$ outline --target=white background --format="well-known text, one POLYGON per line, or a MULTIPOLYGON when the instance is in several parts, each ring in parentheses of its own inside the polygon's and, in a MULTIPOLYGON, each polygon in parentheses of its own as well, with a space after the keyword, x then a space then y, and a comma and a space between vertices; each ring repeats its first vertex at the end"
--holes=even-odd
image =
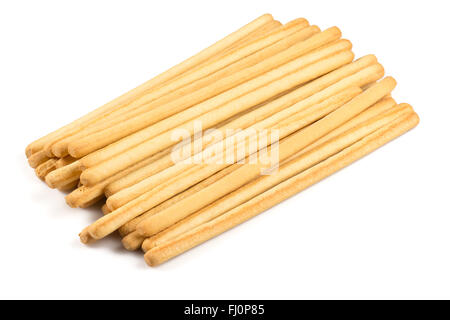
POLYGON ((198 298, 450 298, 449 137, 449 7, 446 1, 239 1, 76 1, 4 1, 0 6, 0 87, 2 154, 0 269, 0 298, 141 298, 154 299, 177 298, 193 299, 198 298), (398 101, 412 104, 422 119, 419 127, 347 168, 250 221, 157 268, 147 268, 141 253, 125 252, 116 236, 89 247, 79 244, 77 233, 101 215, 98 210, 68 209, 60 192, 47 188, 27 165, 24 149, 28 143, 121 94, 196 52, 267 11, 283 23, 302 16, 323 29, 335 25, 341 27, 344 37, 352 40, 357 57, 373 52, 399 84, 393 95, 398 101))

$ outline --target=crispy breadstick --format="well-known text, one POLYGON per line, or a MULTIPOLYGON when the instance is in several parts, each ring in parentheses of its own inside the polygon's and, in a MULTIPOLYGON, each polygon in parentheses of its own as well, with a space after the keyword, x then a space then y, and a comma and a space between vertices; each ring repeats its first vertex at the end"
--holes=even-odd
MULTIPOLYGON (((74 156, 78 158, 89 153, 118 139, 119 134, 117 130, 122 130, 118 127, 115 131, 115 137, 110 133, 113 129, 115 125, 119 125, 128 131, 119 131, 123 137, 140 129, 140 128, 130 122, 137 117, 144 113, 149 120, 148 125, 183 110, 192 105, 224 91, 228 88, 234 86, 251 78, 251 74, 239 81, 228 81, 226 84, 222 79, 225 75, 234 75, 235 73, 280 51, 287 47, 289 43, 297 42, 308 37, 317 31, 317 27, 303 29, 308 23, 304 21, 303 25, 298 25, 294 30, 283 30, 286 33, 294 32, 285 38, 265 48, 239 60, 229 65, 222 69, 195 81, 187 84, 175 90, 165 92, 163 95, 149 102, 144 103, 138 100, 100 120, 89 127, 82 130, 76 134, 68 137, 54 144, 52 148, 54 154, 61 157, 69 152, 74 156), (102 144, 97 136, 98 134, 102 137, 109 136, 109 141, 102 144), (203 88, 218 80, 222 80, 220 83, 212 87, 203 88), (77 144, 83 145, 90 150, 83 151, 78 149, 77 144), (92 142, 82 143, 77 141, 81 139, 83 141, 88 140, 92 142), (198 89, 203 89, 200 93, 194 94, 198 89), (75 144, 69 150, 68 149, 71 144, 75 144), (91 134, 97 134, 91 138, 91 134), (171 105, 165 106, 168 102, 171 105), (299 30, 297 33, 292 31, 299 30)), ((144 127, 142 119, 139 123, 144 127)))
MULTIPOLYGON (((246 45, 263 37, 273 33, 280 29, 284 25, 280 21, 274 20, 265 24, 259 28, 247 35, 247 36, 236 42, 233 45, 222 52, 211 58, 207 61, 210 63, 220 58, 229 53, 233 50, 236 50, 246 45)), ((307 20, 300 17, 301 23, 307 20)))
POLYGON ((50 188, 59 188, 79 179, 81 173, 81 169, 79 161, 76 161, 72 163, 63 167, 57 169, 51 172, 46 176, 45 180, 47 184, 50 188))
POLYGON ((33 168, 37 168, 37 167, 50 159, 51 158, 47 156, 45 152, 41 150, 35 153, 28 158, 28 162, 31 167, 33 168))
MULTIPOLYGON (((262 50, 261 54, 266 54, 266 51, 271 51, 279 54, 273 54, 268 58, 248 68, 243 69, 208 85, 196 91, 190 93, 179 98, 126 121, 120 121, 119 117, 112 124, 118 123, 113 126, 108 126, 104 129, 86 137, 76 140, 69 144, 69 152, 72 156, 81 157, 101 148, 111 143, 149 126, 178 112, 185 110, 189 107, 206 100, 241 84, 281 65, 327 43, 334 41, 340 37, 340 31, 336 28, 332 28, 301 42, 298 41, 304 39, 319 31, 318 27, 309 27, 290 36, 262 50), (298 44, 291 45, 296 42, 298 44)), ((348 42, 340 42, 328 50, 332 50, 341 45, 341 50, 348 49, 348 42)))
POLYGON ((143 214, 137 217, 123 225, 119 230, 120 234, 124 236, 134 231, 138 223, 150 216, 158 212, 187 197, 197 192, 207 186, 213 183, 231 172, 237 168, 230 166, 216 173, 211 176, 180 193, 156 206, 143 214))
POLYGON ((290 197, 348 165, 364 156, 416 126, 419 121, 418 116, 414 113, 404 118, 400 118, 392 123, 380 129, 326 160, 299 174, 287 180, 282 183, 247 202, 208 222, 194 229, 189 231, 170 241, 148 251, 145 255, 146 262, 151 266, 156 266, 214 237, 244 222, 290 197))
MULTIPOLYGON (((302 120, 297 121, 294 127, 279 133, 281 139, 289 134, 314 121, 344 104, 360 93, 362 90, 356 87, 351 87, 332 97, 310 108, 307 108, 315 104, 308 101, 305 105, 303 101, 266 119, 253 125, 252 128, 259 129, 268 129, 277 125, 281 120, 294 114, 298 113, 302 120)), ((142 181, 135 185, 123 190, 108 198, 107 203, 111 209, 116 209, 160 185, 175 175, 174 170, 178 173, 181 173, 185 166, 182 164, 171 168, 171 170, 167 170, 142 181)), ((222 145, 227 144, 227 141, 234 140, 234 137, 228 137, 222 145)), ((207 153, 209 149, 214 148, 214 145, 205 149, 203 153, 207 153)), ((208 172, 215 168, 210 166, 208 172)), ((197 173, 192 172, 190 178, 197 173)), ((194 166, 195 170, 201 169, 194 166)))
POLYGON ((140 162, 130 167, 95 185, 91 187, 81 186, 68 195, 67 195, 65 199, 67 204, 72 207, 86 207, 90 203, 96 199, 103 196, 105 186, 122 177, 164 156, 170 152, 170 150, 164 150, 159 153, 140 162))
MULTIPOLYGON (((296 103, 301 100, 311 96, 308 100, 312 103, 317 103, 329 97, 350 86, 361 86, 369 82, 377 80, 384 75, 384 71, 381 65, 377 64, 375 56, 369 55, 358 60, 348 65, 342 67, 289 93, 238 118, 226 124, 221 130, 232 129, 245 129, 255 122, 261 121, 286 107, 296 103), (321 93, 317 93, 326 88, 327 86, 331 87, 321 93)), ((167 157, 150 164, 112 183, 106 187, 105 192, 108 196, 116 193, 121 190, 131 186, 172 165, 173 164, 169 155, 167 157)))
MULTIPOLYGON (((348 51, 344 51, 333 56, 312 64, 300 69, 296 68, 305 56, 295 60, 260 77, 254 79, 246 83, 245 86, 256 79, 258 83, 262 81, 266 83, 265 79, 270 79, 270 83, 259 88, 249 93, 218 108, 204 114, 196 119, 201 122, 204 128, 208 128, 240 112, 298 85, 314 79, 343 65, 352 61, 354 56, 352 52, 348 51), (294 70, 299 70, 289 74, 287 70, 294 70)), ((171 146, 176 143, 170 140, 172 132, 168 131, 133 148, 127 151, 101 163, 97 166, 88 169, 83 172, 80 178, 83 184, 88 186, 92 185, 153 154, 161 150, 171 146)), ((193 133, 193 123, 195 120, 191 120, 178 128, 193 133)), ((163 120, 157 124, 163 123, 163 120)), ((84 161, 81 162, 85 165, 84 161)))
MULTIPOLYGON (((247 201, 274 186, 322 161, 354 143, 373 132, 402 116, 414 112, 410 106, 399 106, 391 111, 371 119, 318 146, 310 151, 299 156, 282 165, 276 173, 271 175, 262 176, 200 210, 152 237, 147 241, 146 246, 147 251, 151 248, 157 246, 215 218, 225 212, 247 201)), ((140 245, 139 240, 142 244, 143 238, 138 232, 134 232, 122 240, 126 243, 126 249, 136 250, 140 245)))
POLYGON ((70 164, 76 161, 76 159, 72 157, 68 156, 66 156, 66 157, 58 159, 56 163, 56 168, 60 168, 70 164))
MULTIPOLYGON (((159 122, 147 128, 137 132, 107 147, 88 155, 81 160, 85 168, 90 168, 123 152, 146 142, 162 134, 170 129, 173 129, 197 117, 205 114, 219 108, 222 109, 224 105, 241 101, 245 97, 256 89, 269 84, 278 79, 283 75, 289 74, 305 65, 320 57, 320 53, 306 55, 292 61, 273 70, 235 87, 217 96, 159 122)), ((319 65, 319 68, 329 66, 329 59, 325 59, 323 66, 318 62, 306 68, 309 73, 314 65, 319 65)), ((338 55, 338 58, 342 58, 342 55, 338 55)))
MULTIPOLYGON (((245 165, 230 174, 219 181, 186 199, 161 212, 148 218, 137 226, 137 231, 144 236, 151 236, 163 230, 219 198, 235 190, 244 184, 256 178, 264 167, 261 163, 257 165, 245 165)), ((343 106, 334 111, 315 123, 297 133, 290 136, 280 142, 279 149, 279 159, 281 162, 310 144, 341 125, 360 113, 375 103, 388 93, 392 91, 396 84, 394 78, 388 77, 371 87, 343 106)))
POLYGON ((75 180, 59 187, 58 186, 58 190, 65 192, 70 191, 76 188, 77 188, 79 181, 77 180, 75 180))
POLYGON ((274 20, 270 14, 266 14, 258 18, 231 34, 195 55, 179 64, 164 72, 134 89, 86 115, 75 121, 37 140, 26 147, 26 154, 28 157, 37 152, 43 149, 45 145, 50 144, 52 140, 56 141, 72 133, 84 124, 90 122, 106 112, 116 109, 123 105, 128 103, 145 92, 152 88, 162 84, 174 78, 226 49, 263 25, 274 20))
POLYGON ((52 171, 56 169, 56 165, 57 161, 55 158, 51 158, 37 166, 35 170, 36 175, 41 179, 44 180, 46 175, 52 171))

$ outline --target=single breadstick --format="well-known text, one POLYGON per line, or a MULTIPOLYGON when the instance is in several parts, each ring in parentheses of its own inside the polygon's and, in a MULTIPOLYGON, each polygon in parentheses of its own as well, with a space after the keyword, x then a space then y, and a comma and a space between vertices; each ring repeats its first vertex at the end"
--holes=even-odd
POLYGON ((88 202, 84 203, 79 206, 79 208, 86 208, 91 206, 101 201, 104 201, 105 198, 104 195, 101 195, 97 197, 92 199, 88 202))
POLYGON ((195 55, 132 90, 84 116, 73 122, 35 141, 26 147, 26 155, 29 157, 34 153, 43 149, 45 145, 50 144, 52 140, 56 141, 72 133, 84 124, 90 122, 106 112, 116 109, 128 103, 137 97, 141 95, 150 89, 158 86, 176 77, 221 52, 232 45, 267 23, 274 20, 270 14, 266 14, 258 18, 231 34, 195 55))
POLYGON ((63 167, 57 169, 51 172, 46 176, 45 180, 47 184, 50 188, 59 188, 79 179, 81 173, 81 169, 79 161, 76 161, 72 163, 63 167))
MULTIPOLYGON (((175 183, 164 189, 152 190, 142 195, 114 211, 106 217, 101 218, 92 224, 90 228, 91 236, 97 239, 101 238, 112 232, 127 222, 146 211, 161 203, 176 194, 186 189, 196 183, 210 176, 228 165, 220 164, 206 164, 198 166, 198 170, 193 172, 185 179, 180 179, 175 183)), ((280 131, 280 136, 290 134, 287 130, 282 133, 280 131)), ((318 119, 313 117, 312 117, 308 117, 310 122, 310 123, 318 119)), ((306 121, 299 125, 299 127, 309 124, 306 121)), ((290 130, 295 130, 294 126, 290 126, 290 130)), ((291 141, 290 137, 284 140, 291 141)), ((312 136, 309 132, 307 136, 312 136)), ((333 102, 336 104, 339 102, 333 102)), ((234 173, 234 170, 230 175, 234 173)))
POLYGON ((161 211, 179 201, 195 193, 213 183, 231 172, 236 169, 236 167, 230 166, 216 173, 211 176, 169 199, 154 207, 148 211, 123 225, 119 230, 120 234, 124 236, 134 231, 135 231, 137 225, 146 218, 160 211, 161 211))
POLYGON ((37 167, 50 159, 46 154, 45 152, 41 150, 35 153, 28 158, 28 162, 31 167, 33 168, 37 168, 37 167))
MULTIPOLYGON (((256 165, 245 165, 233 172, 214 184, 193 195, 188 199, 184 199, 166 210, 150 217, 137 226, 137 231, 144 236, 151 236, 163 230, 219 198, 235 190, 258 176, 264 168, 263 164, 256 165)), ((392 91, 396 84, 395 79, 388 77, 368 89, 343 106, 339 108, 320 120, 281 141, 279 145, 279 161, 286 159, 310 144, 341 125, 360 113, 375 103, 388 93, 392 91)))
POLYGON ((65 185, 58 187, 58 190, 65 192, 70 191, 76 188, 77 188, 79 181, 77 180, 70 182, 65 185))
MULTIPOLYGON (((309 27, 293 34, 290 36, 256 53, 258 55, 267 55, 267 52, 272 51, 272 56, 248 68, 243 69, 189 94, 182 96, 179 98, 126 121, 120 121, 120 118, 115 119, 113 124, 119 122, 119 123, 113 126, 108 126, 104 129, 86 137, 76 140, 69 144, 69 153, 76 157, 81 157, 90 153, 159 121, 196 104, 206 100, 277 67, 285 63, 327 43, 334 41, 340 37, 340 31, 336 28, 332 28, 301 42, 298 41, 309 37, 320 30, 316 27, 309 27), (298 44, 291 45, 296 42, 298 44)), ((339 45, 344 49, 348 49, 348 43, 341 42, 328 50, 332 50, 339 45)))
MULTIPOLYGON (((317 103, 346 88, 352 86, 361 86, 369 82, 377 80, 384 75, 384 71, 381 65, 377 64, 375 56, 366 56, 348 65, 342 67, 289 93, 246 114, 224 125, 220 130, 233 129, 245 129, 253 123, 260 121, 303 99, 312 96, 308 99, 310 103, 317 103), (328 86, 331 86, 320 94, 319 92, 328 86)), ((138 170, 112 183, 106 187, 105 192, 108 196, 112 195, 143 180, 160 171, 172 165, 172 159, 168 156, 138 170)), ((307 104, 307 100, 303 103, 307 104)))
MULTIPOLYGON (((212 62, 231 52, 232 50, 236 50, 246 45, 251 42, 256 41, 261 38, 268 35, 273 33, 280 29, 284 25, 280 21, 274 20, 269 22, 247 35, 247 36, 236 42, 230 47, 222 52, 221 54, 218 54, 210 59, 208 59, 208 62, 212 62)), ((306 19, 301 18, 301 24, 306 19)))
POLYGON ((124 176, 148 164, 153 162, 169 153, 171 150, 164 150, 159 153, 140 162, 130 167, 95 185, 91 187, 81 186, 68 195, 67 195, 65 199, 67 204, 72 207, 85 207, 95 199, 102 197, 104 193, 104 189, 107 185, 124 176))
POLYGON ((380 129, 326 160, 299 174, 285 181, 245 203, 229 211, 221 216, 185 233, 178 237, 170 241, 148 251, 145 255, 146 262, 151 266, 156 266, 214 237, 246 221, 301 191, 359 159, 406 132, 414 127, 418 124, 419 120, 416 114, 412 114, 404 118, 400 118, 392 123, 380 129))
MULTIPOLYGON (((257 129, 267 129, 276 126, 279 121, 293 114, 299 113, 298 116, 302 119, 295 122, 294 126, 284 131, 279 133, 280 139, 294 132, 334 110, 350 100, 361 92, 361 88, 351 87, 338 94, 310 108, 307 107, 314 105, 313 103, 302 104, 303 101, 268 118, 258 123, 254 124, 251 128, 257 129)), ((108 198, 107 203, 111 209, 116 209, 133 200, 160 185, 175 175, 174 170, 178 173, 184 171, 185 165, 181 164, 171 168, 142 181, 135 185, 121 191, 108 198)), ((225 146, 229 140, 235 140, 234 137, 228 137, 221 145, 225 146)), ((214 148, 213 145, 202 152, 207 155, 209 149, 214 148)), ((208 172, 215 168, 210 166, 208 172)), ((190 178, 197 173, 192 172, 190 178)), ((211 163, 218 163, 214 159, 211 163)), ((202 169, 194 166, 196 170, 202 169)), ((181 186, 183 183, 176 183, 181 186)), ((220 154, 217 159, 221 158, 220 154)))
MULTIPOLYGON (((400 106, 390 112, 374 118, 365 122, 354 128, 322 144, 308 152, 291 160, 280 167, 276 174, 262 176, 200 210, 152 237, 146 244, 146 251, 153 247, 157 246, 215 218, 225 212, 245 202, 280 183, 285 180, 307 169, 331 156, 398 118, 413 112, 411 106, 400 106)), ((139 247, 139 241, 143 239, 137 234, 131 235, 126 241, 129 248, 139 247)))
POLYGON ((43 163, 37 166, 35 170, 36 175, 41 179, 45 179, 45 176, 52 171, 56 169, 56 165, 57 161, 55 158, 50 158, 52 159, 49 159, 43 163))
MULTIPOLYGON (((298 85, 314 79, 343 65, 352 61, 354 56, 352 52, 345 51, 307 66, 289 74, 287 70, 297 67, 299 62, 303 60, 304 56, 291 62, 286 65, 271 71, 260 77, 276 80, 249 93, 218 108, 204 114, 197 119, 189 121, 178 129, 186 130, 192 134, 194 121, 201 121, 204 128, 208 128, 240 112, 298 85)), ((81 176, 82 183, 86 185, 92 185, 120 171, 136 162, 161 150, 169 147, 175 144, 171 139, 172 132, 168 131, 133 148, 122 154, 116 156, 84 171, 81 176)), ((261 80, 259 76, 243 85, 248 84, 254 80, 261 80)), ((163 123, 163 120, 157 124, 163 123)), ((85 164, 82 158, 83 166, 85 164)))

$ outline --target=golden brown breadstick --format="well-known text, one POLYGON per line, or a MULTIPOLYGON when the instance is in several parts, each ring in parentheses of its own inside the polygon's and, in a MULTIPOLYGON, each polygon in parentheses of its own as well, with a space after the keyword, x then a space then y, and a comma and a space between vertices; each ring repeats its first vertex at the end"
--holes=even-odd
MULTIPOLYGON (((393 109, 392 111, 375 117, 362 123, 357 126, 305 153, 283 164, 275 174, 262 176, 200 210, 152 237, 146 242, 145 251, 147 251, 151 248, 157 246, 215 218, 225 212, 247 201, 272 187, 322 161, 354 143, 373 132, 402 116, 413 112, 412 107, 404 105, 393 109)), ((143 239, 139 236, 138 231, 123 239, 122 243, 126 242, 126 248, 130 250, 136 250, 139 246, 143 239)))
POLYGON ((56 165, 57 161, 55 158, 50 158, 52 159, 49 159, 43 163, 42 163, 36 167, 35 172, 36 174, 39 178, 44 180, 46 175, 52 171, 56 169, 56 165))
MULTIPOLYGON (((240 40, 234 43, 233 45, 222 52, 211 58, 207 60, 210 63, 220 58, 229 53, 233 50, 236 50, 250 43, 279 30, 283 25, 280 21, 274 20, 267 23, 249 34, 240 40)), ((301 18, 301 23, 307 20, 302 18, 301 18)))
MULTIPOLYGON (((261 82, 273 81, 235 100, 229 102, 218 108, 204 114, 195 120, 191 120, 178 128, 186 130, 192 134, 194 121, 201 121, 204 128, 208 128, 240 112, 298 85, 314 79, 343 65, 352 61, 354 56, 351 51, 345 51, 311 64, 299 70, 296 67, 302 63, 304 56, 269 72, 244 84, 247 85, 256 79, 258 84, 261 82), (289 74, 287 70, 293 70, 298 70, 289 74)), ((133 148, 127 151, 101 163, 97 166, 88 169, 83 172, 80 178, 83 184, 90 186, 120 171, 136 162, 161 150, 171 146, 176 143, 170 140, 172 132, 168 131, 133 148)), ((82 162, 85 166, 84 158, 82 162)), ((162 121, 157 124, 164 123, 162 121)))
POLYGON ((393 108, 396 104, 395 100, 391 98, 384 98, 357 116, 353 118, 349 121, 318 140, 308 146, 302 150, 300 152, 297 156, 309 151, 313 149, 319 145, 331 139, 352 128, 389 110, 393 108))
MULTIPOLYGON (((283 119, 297 113, 302 120, 298 120, 295 125, 287 130, 283 128, 284 131, 279 133, 280 139, 294 132, 334 110, 350 100, 361 92, 361 88, 351 87, 322 102, 315 105, 309 101, 305 104, 301 101, 293 106, 275 114, 268 118, 250 127, 257 129, 267 129, 276 126, 283 119)), ((180 164, 142 181, 135 185, 121 191, 108 198, 107 203, 112 210, 116 209, 160 185, 172 177, 184 171, 186 166, 182 164, 180 164)), ((191 172, 191 178, 198 173, 194 172, 202 168, 194 166, 195 170, 191 172)), ((227 141, 234 140, 234 136, 227 138, 222 145, 227 144, 227 141)), ((202 151, 206 154, 209 150, 215 146, 211 146, 202 151)), ((209 167, 206 171, 214 170, 214 167, 209 167)), ((185 184, 178 182, 180 187, 185 184)), ((216 167, 218 171, 221 167, 216 167)), ((218 162, 213 160, 213 163, 218 162)))
POLYGON ((108 111, 114 110, 123 105, 128 103, 151 88, 156 87, 172 79, 221 52, 263 25, 274 20, 270 14, 266 14, 258 18, 231 34, 195 55, 150 80, 134 89, 119 97, 75 121, 37 140, 26 147, 26 155, 29 157, 34 153, 43 149, 45 145, 51 145, 51 141, 56 141, 76 131, 79 126, 89 122, 108 111))
MULTIPOLYGON (((261 121, 277 112, 310 96, 312 96, 303 102, 305 105, 317 103, 329 97, 350 86, 361 86, 369 82, 375 81, 379 79, 384 75, 384 71, 381 65, 377 64, 374 56, 370 55, 359 59, 303 86, 296 90, 258 108, 224 125, 220 130, 233 129, 245 129, 255 122, 261 121), (329 85, 330 88, 324 90, 329 85), (317 93, 323 90, 322 93, 317 93)), ((108 196, 112 195, 143 180, 173 164, 169 155, 167 157, 150 164, 112 183, 106 187, 105 191, 108 196)))
MULTIPOLYGON (((314 49, 339 38, 341 32, 336 28, 332 28, 314 36, 302 42, 298 41, 304 39, 319 31, 318 27, 309 27, 298 32, 262 50, 263 52, 257 52, 258 56, 267 52, 271 51, 279 54, 273 54, 268 58, 264 60, 259 59, 260 62, 248 68, 243 69, 208 85, 198 90, 162 105, 122 122, 120 118, 114 119, 112 126, 105 122, 105 129, 96 132, 83 138, 74 140, 69 145, 69 152, 72 156, 81 157, 101 148, 111 143, 149 126, 178 112, 185 110, 189 107, 206 100, 241 84, 281 65, 314 49), (291 45, 296 42, 298 44, 291 45)), ((343 49, 348 47, 348 42, 333 44, 333 49, 340 45, 343 49)))
MULTIPOLYGON (((186 199, 161 212, 148 218, 137 226, 137 231, 144 236, 151 236, 161 231, 219 198, 229 193, 258 176, 264 167, 262 164, 256 165, 245 165, 225 177, 219 181, 186 199)), ((365 91, 343 106, 332 112, 322 119, 281 141, 279 147, 279 158, 281 162, 310 144, 349 120, 363 111, 392 91, 396 84, 395 79, 388 77, 365 91)), ((96 238, 95 229, 91 235, 96 238)))
POLYGON ((57 169, 51 172, 46 176, 45 180, 47 184, 50 188, 59 188, 79 179, 81 173, 81 169, 79 161, 76 161, 63 167, 57 169))
POLYGON ((37 167, 50 159, 46 154, 45 152, 41 150, 35 153, 28 158, 28 162, 31 167, 33 168, 37 168, 37 167))
POLYGON ((111 211, 106 204, 106 202, 101 208, 103 214, 105 215, 110 213, 111 211))
POLYGON ((415 113, 404 118, 400 118, 388 125, 378 130, 335 155, 305 171, 291 178, 247 202, 231 210, 217 218, 183 234, 172 240, 148 251, 145 255, 146 262, 151 266, 156 266, 244 222, 279 203, 359 159, 416 126, 420 120, 415 113))
POLYGON ((170 150, 164 150, 159 153, 140 162, 130 167, 95 185, 91 187, 81 186, 68 195, 67 195, 65 199, 67 204, 72 207, 86 207, 90 203, 96 199, 103 196, 105 186, 118 179, 164 156, 170 152, 170 150))
POLYGON ((56 168, 60 168, 72 163, 78 160, 70 156, 66 156, 66 157, 58 159, 56 163, 56 168))
POLYGON ((58 186, 58 190, 65 192, 70 191, 76 188, 77 188, 79 181, 77 180, 75 180, 59 187, 58 186))

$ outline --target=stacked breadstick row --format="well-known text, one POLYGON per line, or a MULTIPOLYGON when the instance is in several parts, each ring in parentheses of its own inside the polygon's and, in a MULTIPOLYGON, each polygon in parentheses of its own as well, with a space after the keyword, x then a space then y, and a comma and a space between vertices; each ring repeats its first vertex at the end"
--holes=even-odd
POLYGON ((52 188, 71 191, 65 198, 70 207, 86 207, 102 201, 104 216, 82 230, 79 237, 84 244, 104 238, 117 230, 121 234, 124 247, 129 250, 143 249, 147 263, 153 267, 249 219, 367 154, 417 125, 419 118, 408 104, 397 104, 390 94, 397 84, 392 77, 383 78, 385 71, 372 54, 355 60, 350 41, 341 38, 341 31, 336 26, 322 31, 301 18, 283 25, 266 13, 213 45, 140 86, 71 123, 30 144, 26 149, 28 160, 38 176, 52 188), (275 132, 277 139, 264 144, 259 136, 244 136, 242 132, 275 132), (266 161, 251 162, 262 153, 267 159, 276 155, 276 169, 266 161), (174 139, 174 132, 184 132, 185 142, 174 139))

